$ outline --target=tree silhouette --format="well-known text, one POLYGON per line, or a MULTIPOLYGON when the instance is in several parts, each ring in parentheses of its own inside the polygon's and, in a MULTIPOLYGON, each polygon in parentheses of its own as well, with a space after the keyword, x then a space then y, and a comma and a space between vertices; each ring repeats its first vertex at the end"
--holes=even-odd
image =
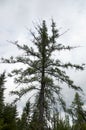
POLYGON ((19 99, 24 95, 34 90, 37 92, 38 98, 37 102, 38 114, 38 119, 39 125, 38 123, 39 128, 37 129, 42 130, 44 130, 45 121, 47 117, 46 116, 47 110, 51 109, 52 107, 52 110, 54 105, 55 107, 55 102, 59 102, 63 107, 65 110, 65 104, 60 94, 61 86, 59 86, 57 81, 59 81, 61 83, 66 83, 70 89, 71 88, 77 90, 81 90, 81 88, 76 86, 63 69, 73 68, 83 70, 83 66, 81 65, 71 64, 70 62, 66 63, 64 63, 58 59, 58 56, 54 57, 54 54, 59 51, 66 50, 64 51, 73 49, 76 47, 66 46, 58 43, 57 40, 60 37, 59 32, 56 28, 56 25, 54 21, 52 20, 51 28, 51 32, 50 36, 48 33, 48 29, 46 25, 46 21, 44 19, 42 23, 42 24, 35 27, 36 31, 37 31, 37 35, 31 31, 31 33, 33 37, 33 43, 31 47, 30 46, 31 43, 27 45, 23 44, 23 45, 18 44, 18 40, 17 42, 10 42, 12 43, 18 47, 18 49, 22 50, 24 52, 21 56, 13 57, 11 55, 10 59, 6 59, 2 58, 2 62, 7 63, 19 63, 24 64, 26 68, 21 67, 20 69, 15 69, 11 72, 9 76, 14 76, 14 82, 20 85, 24 85, 23 89, 22 87, 19 91, 12 91, 13 94, 17 94, 19 97, 19 99))

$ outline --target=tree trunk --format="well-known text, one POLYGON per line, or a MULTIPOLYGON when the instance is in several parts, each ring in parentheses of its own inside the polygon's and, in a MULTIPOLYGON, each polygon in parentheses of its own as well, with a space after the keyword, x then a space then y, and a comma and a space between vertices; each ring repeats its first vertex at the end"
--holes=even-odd
POLYGON ((39 98, 39 127, 40 125, 39 130, 44 130, 44 97, 45 83, 45 45, 43 44, 42 58, 42 71, 41 84, 41 88, 39 98))
POLYGON ((39 104, 39 130, 44 130, 44 84, 42 84, 41 91, 40 91, 39 104))

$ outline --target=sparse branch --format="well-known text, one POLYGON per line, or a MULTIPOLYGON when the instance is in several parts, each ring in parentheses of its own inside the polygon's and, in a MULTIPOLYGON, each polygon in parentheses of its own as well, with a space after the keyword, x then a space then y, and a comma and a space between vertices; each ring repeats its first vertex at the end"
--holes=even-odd
POLYGON ((62 82, 66 83, 69 87, 74 89, 77 90, 81 90, 81 91, 83 90, 79 87, 73 84, 75 83, 71 80, 70 81, 69 75, 68 77, 64 71, 63 72, 58 69, 57 70, 57 71, 53 69, 51 71, 47 71, 48 74, 56 78, 56 79, 61 81, 62 82))
POLYGON ((15 83, 26 84, 35 82, 35 81, 40 83, 41 82, 39 78, 39 77, 34 76, 30 78, 28 77, 23 77, 23 76, 15 78, 14 82, 15 80, 15 83))
POLYGON ((57 51, 65 50, 69 50, 79 47, 77 46, 78 47, 69 46, 65 46, 61 44, 56 44, 58 45, 54 46, 54 50, 59 50, 57 51))
POLYGON ((39 90, 37 91, 41 90, 36 87, 31 85, 32 86, 28 86, 30 87, 20 89, 20 91, 11 91, 10 94, 15 95, 16 95, 20 98, 19 99, 23 96, 27 94, 27 93, 32 91, 33 90, 39 90))
POLYGON ((59 66, 60 67, 67 68, 68 70, 69 66, 71 68, 75 68, 77 70, 84 70, 85 64, 79 65, 75 64, 71 64, 70 62, 59 66))

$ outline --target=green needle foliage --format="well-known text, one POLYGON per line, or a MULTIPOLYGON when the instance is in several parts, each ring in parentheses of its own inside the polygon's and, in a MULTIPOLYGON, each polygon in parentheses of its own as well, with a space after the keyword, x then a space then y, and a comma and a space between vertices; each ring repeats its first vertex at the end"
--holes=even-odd
POLYGON ((14 106, 7 104, 4 108, 3 116, 4 124, 2 129, 0 130, 16 130, 16 122, 17 118, 16 120, 17 116, 16 106, 14 106))
POLYGON ((5 77, 5 73, 4 73, 0 75, 0 117, 1 119, 4 107, 4 93, 5 87, 4 89, 5 77))
POLYGON ((59 115, 54 115, 53 119, 54 117, 54 126, 53 130, 71 130, 71 127, 69 123, 69 117, 67 116, 66 115, 65 119, 63 119, 59 118, 59 115))
POLYGON ((21 118, 21 125, 20 129, 23 130, 28 130, 29 129, 30 115, 30 102, 27 102, 25 108, 24 106, 23 112, 21 118))
POLYGON ((73 124, 73 128, 74 130, 78 130, 81 129, 81 130, 85 127, 86 130, 86 124, 85 126, 86 122, 86 111, 83 109, 84 103, 81 98, 81 96, 77 93, 76 92, 74 99, 70 108, 70 115, 72 116, 73 124))
POLYGON ((70 50, 75 48, 76 47, 66 46, 57 43, 57 39, 59 38, 59 30, 56 29, 56 25, 54 21, 52 20, 51 28, 51 32, 50 36, 48 33, 48 29, 46 25, 46 21, 44 19, 42 23, 42 24, 35 27, 36 31, 37 31, 37 35, 31 31, 31 33, 33 37, 33 43, 31 47, 30 46, 31 43, 27 45, 23 44, 23 45, 18 44, 18 41, 14 42, 13 44, 17 46, 17 48, 23 51, 24 52, 23 55, 15 57, 12 57, 11 55, 10 59, 3 59, 2 57, 2 62, 7 63, 21 63, 27 66, 26 67, 26 68, 21 67, 20 69, 15 69, 11 72, 9 76, 11 77, 14 76, 14 82, 20 85, 24 85, 23 89, 22 87, 19 91, 12 91, 13 94, 17 94, 19 96, 18 100, 19 99, 24 95, 34 90, 37 92, 38 98, 37 104, 38 110, 38 119, 39 125, 38 123, 39 128, 37 129, 41 130, 45 130, 44 129, 45 120, 47 120, 46 112, 50 109, 51 110, 55 104, 57 102, 63 105, 64 109, 65 108, 65 104, 62 98, 60 93, 61 87, 59 86, 57 81, 59 81, 61 83, 66 83, 68 86, 69 87, 76 90, 81 90, 81 88, 76 86, 63 69, 73 68, 83 70, 83 65, 80 66, 75 64, 67 63, 62 63, 56 56, 54 59, 54 53, 64 50, 70 50))
POLYGON ((5 73, 1 73, 3 74, 0 74, 0 130, 2 130, 4 123, 3 115, 4 109, 4 94, 5 86, 4 88, 5 78, 5 73))

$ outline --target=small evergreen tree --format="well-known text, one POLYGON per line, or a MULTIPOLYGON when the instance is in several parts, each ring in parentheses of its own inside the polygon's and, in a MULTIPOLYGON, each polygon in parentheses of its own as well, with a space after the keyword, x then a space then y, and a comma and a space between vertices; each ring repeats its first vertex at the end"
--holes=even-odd
POLYGON ((79 96, 78 91, 75 95, 74 100, 72 103, 71 108, 71 112, 73 120, 73 126, 74 130, 76 129, 77 130, 82 130, 82 126, 83 126, 85 122, 86 124, 86 113, 83 108, 84 104, 82 100, 80 94, 79 96))
POLYGON ((21 118, 21 130, 28 130, 29 129, 30 117, 30 102, 27 102, 25 108, 24 106, 23 112, 21 118))
POLYGON ((4 121, 4 125, 2 129, 0 130, 16 130, 17 128, 16 127, 17 115, 16 106, 14 106, 7 104, 4 108, 3 117, 4 121))
POLYGON ((5 72, 1 74, 0 77, 0 130, 3 128, 4 124, 3 114, 4 108, 4 94, 5 86, 4 88, 5 78, 5 72))
POLYGON ((71 130, 71 127, 69 121, 69 116, 67 114, 64 119, 61 117, 60 117, 59 113, 55 113, 53 116, 53 130, 71 130))
POLYGON ((0 117, 1 119, 3 114, 1 113, 3 113, 4 105, 4 91, 5 87, 4 89, 5 77, 5 73, 4 73, 0 75, 0 117))

